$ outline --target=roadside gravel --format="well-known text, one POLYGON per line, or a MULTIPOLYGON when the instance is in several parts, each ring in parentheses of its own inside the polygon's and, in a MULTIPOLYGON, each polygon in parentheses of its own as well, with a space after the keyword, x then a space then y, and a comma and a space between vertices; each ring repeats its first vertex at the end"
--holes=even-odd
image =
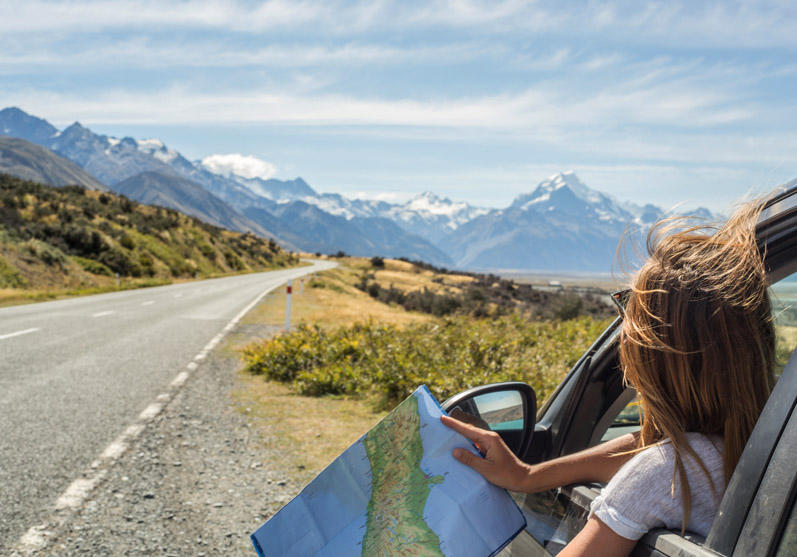
POLYGON ((240 325, 227 340, 204 360, 180 392, 109 471, 107 477, 82 507, 47 546, 45 555, 254 555, 248 535, 302 488, 291 476, 295 469, 278 440, 270 436, 267 427, 253 425, 247 418, 246 409, 237 408, 232 395, 241 363, 231 345, 270 335, 274 331, 264 326, 240 325))

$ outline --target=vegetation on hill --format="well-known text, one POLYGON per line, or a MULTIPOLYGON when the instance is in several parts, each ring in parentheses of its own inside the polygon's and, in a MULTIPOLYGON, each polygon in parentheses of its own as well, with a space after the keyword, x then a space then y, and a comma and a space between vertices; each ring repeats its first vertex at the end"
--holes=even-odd
POLYGON ((229 273, 261 270, 298 263, 297 257, 283 250, 274 241, 218 228, 170 209, 141 205, 124 197, 73 186, 56 188, 0 174, 0 289, 91 289, 115 284, 116 273, 128 284, 164 283, 175 278, 209 277, 229 273))
POLYGON ((340 260, 342 267, 319 275, 310 282, 306 297, 296 296, 297 315, 301 315, 298 329, 249 346, 243 352, 249 371, 292 386, 302 395, 337 395, 378 396, 379 407, 386 410, 411 393, 419 384, 426 384, 440 400, 475 385, 508 380, 526 381, 535 389, 540 401, 547 397, 576 360, 606 326, 613 310, 596 294, 581 296, 572 292, 543 292, 490 276, 453 273, 407 261, 349 258, 340 260), (434 317, 436 304, 444 299, 464 302, 444 317, 434 317), (378 292, 401 292, 404 299, 393 299, 371 294, 379 284, 378 292), (417 307, 407 304, 407 300, 422 301, 417 307), (574 296, 583 302, 573 303, 574 296), (472 293, 481 292, 477 300, 472 293))

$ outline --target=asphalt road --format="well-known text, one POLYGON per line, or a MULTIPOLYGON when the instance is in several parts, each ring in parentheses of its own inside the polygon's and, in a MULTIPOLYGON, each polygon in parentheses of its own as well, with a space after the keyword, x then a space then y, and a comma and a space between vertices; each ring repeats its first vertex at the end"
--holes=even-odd
POLYGON ((186 365, 225 325, 260 294, 278 287, 288 279, 330 268, 333 263, 317 262, 313 266, 114 293, 0 309, 0 548, 13 546, 26 530, 46 518, 60 494, 169 384, 186 365))

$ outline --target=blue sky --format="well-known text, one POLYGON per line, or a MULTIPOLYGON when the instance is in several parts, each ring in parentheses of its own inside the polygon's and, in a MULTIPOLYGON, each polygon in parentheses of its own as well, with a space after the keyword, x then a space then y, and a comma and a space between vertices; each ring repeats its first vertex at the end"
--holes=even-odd
POLYGON ((797 9, 795 2, 651 2, 397 1, 337 2, 333 0, 284 2, 80 0, 64 2, 0 2, 0 106, 16 105, 61 127, 77 120, 97 131, 117 136, 158 137, 192 159, 226 152, 255 156, 271 163, 281 179, 300 175, 318 190, 401 200, 425 190, 480 205, 502 207, 553 173, 572 168, 588 186, 640 203, 703 205, 719 211, 747 192, 761 192, 797 176, 797 9))

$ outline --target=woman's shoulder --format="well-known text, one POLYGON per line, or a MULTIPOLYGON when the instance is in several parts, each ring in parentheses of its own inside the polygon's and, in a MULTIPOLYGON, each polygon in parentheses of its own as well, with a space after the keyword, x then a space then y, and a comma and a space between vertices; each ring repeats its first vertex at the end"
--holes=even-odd
MULTIPOLYGON (((675 472, 676 452, 669 439, 642 450, 627 462, 613 477, 593 504, 592 511, 620 535, 635 540, 653 527, 662 526, 673 527, 682 521, 682 511, 680 497, 680 480, 675 472)), ((687 433, 684 439, 703 463, 712 479, 706 478, 693 458, 684 455, 683 460, 687 473, 693 501, 704 498, 717 488, 722 488, 722 444, 719 438, 696 433, 687 433)), ((702 528, 702 524, 693 528, 697 531, 702 528)))
MULTIPOLYGON (((670 498, 674 486, 676 493, 680 491, 678 474, 674 474, 676 463, 676 450, 670 440, 664 440, 641 451, 628 461, 615 475, 607 486, 606 492, 618 497, 632 499, 641 495, 655 499, 660 496, 670 498)), ((710 485, 722 481, 722 440, 717 436, 711 436, 699 433, 686 433, 684 440, 700 460, 698 463, 682 446, 680 451, 690 484, 696 484, 697 492, 703 491, 702 483, 710 485), (710 480, 702 473, 703 466, 709 474, 710 480)))
MULTIPOLYGON (((689 449, 710 469, 722 463, 723 442, 721 436, 692 432, 686 432, 679 448, 685 467, 689 469, 695 467, 694 459, 691 455, 689 449)), ((671 468, 676 459, 676 448, 670 439, 666 439, 641 451, 631 459, 627 465, 659 468, 667 466, 671 468)))

